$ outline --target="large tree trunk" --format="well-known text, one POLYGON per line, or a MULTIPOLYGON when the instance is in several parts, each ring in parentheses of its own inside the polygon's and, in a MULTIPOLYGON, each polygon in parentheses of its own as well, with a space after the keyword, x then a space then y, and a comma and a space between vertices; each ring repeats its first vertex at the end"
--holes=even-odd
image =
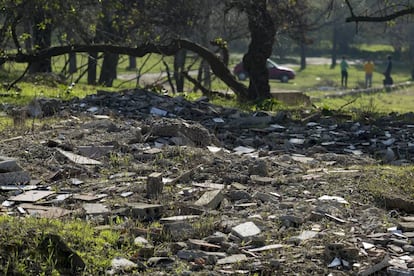
POLYGON ((249 75, 248 100, 261 100, 271 98, 268 70, 266 66, 266 60, 271 56, 275 33, 275 28, 273 20, 267 10, 266 4, 267 0, 257 0, 246 10, 248 17, 248 24, 251 37, 251 41, 247 53, 244 55, 243 60, 244 67, 249 75))
POLYGON ((305 70, 306 68, 306 45, 303 41, 300 45, 300 61, 301 67, 300 65, 300 70, 305 70))
POLYGON ((174 77, 176 84, 177 92, 182 92, 184 89, 184 75, 182 74, 185 70, 186 50, 182 49, 175 54, 174 59, 174 77))
POLYGON ((136 57, 130 56, 129 57, 129 64, 127 68, 129 70, 135 70, 137 67, 136 57))
MULTIPOLYGON (((51 44, 52 27, 50 23, 45 22, 47 17, 42 9, 35 12, 34 18, 34 22, 32 31, 33 37, 33 44, 38 50, 50 48, 51 44)), ((50 57, 31 63, 29 70, 30 74, 36 73, 51 72, 52 70, 51 63, 51 59, 50 57)))
POLYGON ((76 53, 71 52, 70 54, 69 52, 69 74, 73 74, 77 72, 77 66, 76 53))
POLYGON ((98 55, 97 52, 89 52, 88 55, 88 66, 87 70, 88 74, 87 77, 87 81, 89 85, 96 85, 97 73, 97 59, 98 55))
POLYGON ((104 53, 104 57, 101 70, 100 77, 98 83, 101 85, 108 87, 112 87, 113 85, 113 81, 116 79, 117 75, 117 68, 119 54, 109 53, 104 53))
POLYGON ((338 34, 338 29, 337 24, 338 23, 334 22, 333 30, 332 43, 332 51, 331 68, 335 68, 335 67, 337 63, 337 52, 338 34))

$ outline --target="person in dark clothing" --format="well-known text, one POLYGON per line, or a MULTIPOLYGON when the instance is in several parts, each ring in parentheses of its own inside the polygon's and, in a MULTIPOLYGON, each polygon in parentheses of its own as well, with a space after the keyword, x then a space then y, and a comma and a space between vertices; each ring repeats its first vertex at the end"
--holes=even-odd
POLYGON ((392 64, 392 57, 390 56, 387 57, 388 61, 386 69, 384 73, 385 79, 383 81, 384 85, 391 85, 393 84, 393 80, 391 76, 392 64))

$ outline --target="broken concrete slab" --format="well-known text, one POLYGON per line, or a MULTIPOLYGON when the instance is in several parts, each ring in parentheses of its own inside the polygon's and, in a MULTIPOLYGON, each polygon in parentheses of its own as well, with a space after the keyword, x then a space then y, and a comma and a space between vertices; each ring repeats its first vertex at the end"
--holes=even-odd
POLYGON ((14 172, 10 172, 0 173, 0 186, 12 185, 21 184, 25 184, 30 182, 31 178, 28 172, 24 171, 12 171, 14 172))
POLYGON ((201 206, 210 209, 216 209, 220 204, 224 197, 221 191, 222 190, 215 190, 211 191, 208 191, 203 194, 194 204, 197 206, 201 206))
POLYGON ((81 154, 90 158, 99 158, 108 154, 112 151, 114 150, 114 146, 76 146, 77 149, 81 154))
POLYGON ((22 168, 18 165, 16 160, 9 158, 11 159, 6 159, 7 157, 0 156, 0 173, 9 172, 22 171, 22 168))
POLYGON ((402 230, 404 232, 413 232, 414 230, 414 222, 409 221, 407 222, 399 222, 398 224, 398 228, 396 229, 402 230))
POLYGON ((56 193, 53 191, 52 191, 32 190, 30 190, 18 195, 10 197, 9 199, 10 201, 25 202, 36 202, 49 196, 56 193))
POLYGON ((268 245, 256 248, 248 249, 249 252, 260 252, 264 251, 277 250, 285 247, 287 245, 279 244, 270 244, 272 245, 268 245))
POLYGON ((18 208, 21 208, 30 215, 43 218, 61 218, 69 215, 73 213, 73 211, 58 207, 46 206, 42 205, 38 205, 27 203, 23 203, 18 206, 18 208))
POLYGON ((93 159, 76 154, 56 148, 58 149, 56 150, 71 161, 77 164, 84 165, 101 165, 101 162, 93 159))
POLYGON ((216 264, 219 265, 231 264, 236 263, 240 263, 248 260, 247 256, 244 254, 236 254, 218 260, 216 264))
POLYGON ((182 221, 190 221, 196 219, 200 217, 199 215, 182 215, 180 216, 176 216, 161 218, 160 221, 162 223, 168 223, 182 221))
POLYGON ((257 235, 261 233, 261 230, 252 222, 247 222, 240 224, 232 228, 231 231, 233 234, 242 239, 244 239, 252 237, 257 235))
POLYGON ((86 213, 86 214, 91 215, 105 215, 109 214, 110 210, 105 205, 97 203, 86 203, 82 205, 82 206, 86 213))
POLYGON ((147 221, 157 219, 161 216, 162 212, 163 206, 158 204, 136 203, 128 203, 127 205, 129 209, 127 213, 127 215, 129 215, 136 219, 140 220, 141 221, 147 221))
POLYGON ((150 174, 147 179, 147 187, 146 185, 147 197, 150 198, 156 198, 161 194, 163 190, 164 184, 162 180, 162 174, 160 173, 154 172, 150 174))

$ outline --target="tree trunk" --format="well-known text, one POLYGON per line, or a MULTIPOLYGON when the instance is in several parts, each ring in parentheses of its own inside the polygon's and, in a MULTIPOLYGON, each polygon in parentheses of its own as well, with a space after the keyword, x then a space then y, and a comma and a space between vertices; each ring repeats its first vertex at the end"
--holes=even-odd
POLYGON ((174 59, 174 77, 176 84, 177 92, 181 92, 184 91, 184 77, 182 73, 185 71, 185 66, 186 54, 187 54, 185 49, 181 49, 175 54, 174 59))
POLYGON ((248 100, 261 100, 271 98, 268 69, 267 70, 266 63, 267 59, 271 56, 275 33, 275 28, 273 20, 267 10, 266 4, 267 0, 260 0, 251 5, 247 10, 249 31, 251 35, 251 39, 248 51, 243 58, 244 67, 249 75, 248 100))
POLYGON ((87 68, 88 74, 87 81, 89 85, 96 85, 97 73, 97 59, 98 55, 97 52, 92 52, 88 53, 88 70, 87 68))
POLYGON ((337 63, 337 51, 338 33, 338 29, 337 24, 338 23, 334 22, 333 30, 332 43, 332 50, 331 65, 331 69, 335 68, 337 63))
POLYGON ((137 67, 136 57, 130 56, 129 57, 129 64, 127 69, 130 70, 135 70, 137 67))
POLYGON ((306 68, 306 45, 303 41, 300 46, 300 58, 301 62, 300 63, 301 65, 300 70, 305 70, 306 68))
POLYGON ((119 55, 117 54, 106 52, 108 53, 104 53, 104 57, 103 61, 100 75, 98 83, 101 85, 108 87, 112 87, 113 85, 113 81, 116 79, 117 75, 117 69, 118 59, 119 55))
MULTIPOLYGON (((34 22, 32 31, 33 37, 33 43, 37 50, 48 49, 51 45, 52 25, 51 27, 50 23, 45 22, 46 18, 45 12, 41 10, 36 12, 35 13, 34 18, 34 22), (41 24, 43 27, 39 27, 41 24)), ((31 63, 29 70, 29 74, 37 73, 52 72, 51 61, 50 57, 31 63)))
POLYGON ((77 66, 76 53, 71 52, 70 54, 69 52, 69 74, 73 74, 77 72, 77 66))

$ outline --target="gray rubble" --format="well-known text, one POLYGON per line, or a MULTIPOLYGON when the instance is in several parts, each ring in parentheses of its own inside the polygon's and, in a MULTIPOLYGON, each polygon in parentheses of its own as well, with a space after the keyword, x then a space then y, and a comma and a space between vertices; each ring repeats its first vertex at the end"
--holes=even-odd
POLYGON ((210 271, 214 275, 237 275, 255 272, 264 275, 326 275, 338 273, 368 275, 387 272, 391 275, 412 275, 414 271, 414 217, 414 203, 396 198, 387 199, 394 212, 376 207, 362 194, 355 192, 355 182, 361 174, 353 165, 373 165, 381 163, 398 165, 411 164, 414 160, 414 115, 392 116, 365 123, 319 114, 303 114, 302 119, 293 119, 288 112, 271 113, 263 112, 249 113, 213 105, 204 99, 190 103, 182 97, 171 98, 136 89, 117 93, 100 91, 95 95, 58 104, 41 100, 36 106, 36 114, 60 116, 64 118, 51 125, 36 126, 35 135, 3 137, 0 155, 10 157, 0 159, 1 212, 8 215, 56 218, 81 218, 109 228, 115 219, 147 226, 155 222, 156 228, 128 227, 128 223, 122 224, 119 231, 130 234, 137 249, 139 259, 124 255, 120 248, 119 257, 113 259, 107 274, 128 273, 133 274, 148 269, 170 273, 178 267, 189 269, 181 275, 210 271))

